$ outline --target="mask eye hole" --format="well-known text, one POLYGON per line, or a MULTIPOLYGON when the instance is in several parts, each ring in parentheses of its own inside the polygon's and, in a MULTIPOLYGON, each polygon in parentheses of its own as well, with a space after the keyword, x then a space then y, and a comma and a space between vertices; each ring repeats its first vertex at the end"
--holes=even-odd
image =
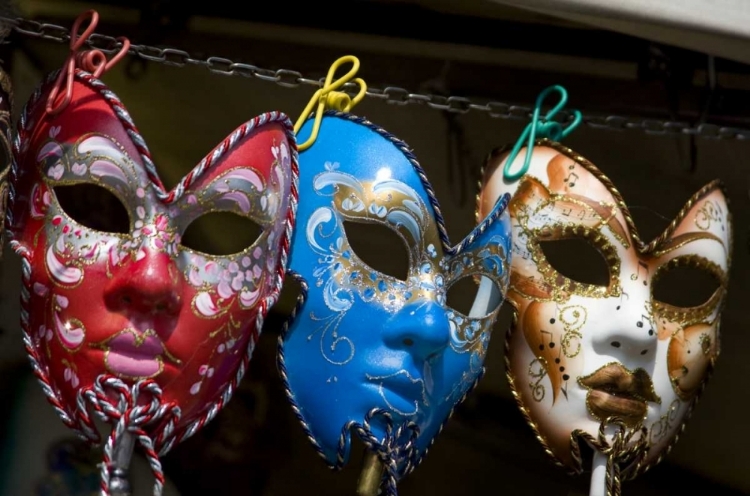
POLYGON ((671 306, 683 308, 688 308, 701 306, 707 303, 722 285, 720 274, 716 270, 712 270, 709 266, 695 261, 674 259, 667 265, 662 267, 652 284, 652 295, 653 299, 671 306))
POLYGON ((496 283, 488 278, 474 275, 468 275, 460 278, 451 284, 446 293, 446 305, 465 316, 473 318, 480 318, 488 315, 495 311, 501 302, 501 295, 498 287, 496 283))
POLYGON ((128 211, 119 198, 109 190, 102 186, 91 183, 80 183, 69 185, 58 185, 53 188, 56 199, 62 210, 73 220, 79 224, 88 228, 107 233, 128 234, 130 230, 130 221, 128 211))
POLYGON ((374 270, 402 281, 407 281, 410 266, 409 253, 404 240, 395 230, 383 224, 354 222, 346 220, 343 223, 345 235, 351 249, 361 261, 374 270))
POLYGON ((548 263, 560 274, 569 279, 580 283, 603 287, 609 286, 610 280, 610 269, 606 259, 600 248, 587 238, 580 236, 574 236, 568 238, 539 241, 541 250, 548 263))
POLYGON ((192 221, 185 230, 182 236, 181 245, 188 249, 212 256, 225 256, 240 253, 255 243, 263 232, 263 228, 251 219, 232 212, 222 211, 204 213, 192 221))

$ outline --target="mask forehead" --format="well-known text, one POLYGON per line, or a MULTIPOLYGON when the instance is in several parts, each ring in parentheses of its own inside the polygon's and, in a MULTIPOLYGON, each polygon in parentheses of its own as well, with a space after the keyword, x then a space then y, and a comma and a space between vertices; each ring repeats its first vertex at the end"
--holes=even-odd
MULTIPOLYGON (((641 240, 622 196, 607 177, 583 157, 560 145, 542 139, 533 150, 529 172, 517 182, 507 183, 502 176, 504 153, 489 158, 476 211, 480 220, 495 198, 504 193, 514 194, 509 209, 512 218, 514 241, 509 299, 516 311, 506 350, 511 384, 539 439, 556 460, 576 470, 582 469, 571 451, 578 431, 596 437, 600 425, 613 415, 625 418, 627 429, 645 429, 633 437, 630 443, 650 447, 632 467, 637 471, 658 461, 674 441, 717 357, 719 317, 726 291, 732 240, 731 218, 721 184, 714 180, 692 196, 661 235, 647 243, 641 240), (609 270, 609 283, 589 284, 566 277, 552 265, 540 247, 542 242, 582 237, 601 254, 609 270), (700 306, 684 308, 659 301, 653 290, 667 272, 686 264, 713 274, 719 285, 711 297, 700 306), (616 390, 624 409, 611 400, 609 391, 616 390), (629 381, 631 389, 617 389, 629 381)), ((513 168, 520 166, 526 151, 522 149, 513 168)))
MULTIPOLYGON (((478 218, 484 218, 493 206, 494 199, 506 194, 523 196, 523 201, 516 201, 513 207, 517 215, 520 208, 529 215, 531 222, 539 223, 556 214, 564 218, 567 222, 589 227, 607 226, 612 235, 625 247, 629 247, 633 234, 627 219, 627 211, 622 211, 625 204, 620 195, 608 179, 591 163, 571 150, 542 139, 534 148, 529 170, 522 181, 506 182, 502 174, 505 154, 499 153, 486 164, 483 175, 482 192, 478 201, 478 218), (559 212, 548 211, 550 207, 558 208, 559 212)), ((523 147, 512 167, 517 168, 522 164, 526 151, 523 147)))
MULTIPOLYGON (((420 428, 416 448, 423 453, 455 405, 479 378, 491 329, 508 283, 509 217, 505 209, 507 198, 500 202, 490 219, 455 247, 450 247, 436 199, 420 165, 404 143, 361 118, 330 112, 323 119, 320 133, 312 146, 301 155, 299 227, 293 238, 290 268, 302 283, 305 295, 281 343, 280 355, 292 401, 301 412, 302 422, 330 465, 340 465, 348 459, 348 433, 340 434, 348 423, 368 421, 371 428, 382 430, 385 417, 396 423, 411 423, 420 428), (409 269, 405 281, 382 273, 362 262, 349 244, 345 226, 346 222, 383 224, 398 234, 409 255, 409 269), (446 307, 446 292, 453 283, 466 276, 486 280, 487 295, 468 316, 446 307), (385 415, 369 419, 374 408, 385 415)), ((310 120, 299 133, 309 132, 310 120)))
POLYGON ((709 261, 719 266, 724 272, 728 272, 731 265, 733 236, 732 227, 732 219, 727 199, 720 181, 713 181, 705 186, 689 199, 665 232, 650 243, 647 247, 648 252, 664 261, 677 256, 698 253, 709 261))
POLYGON ((329 205, 332 198, 337 212, 342 218, 365 221, 383 222, 392 226, 403 236, 412 256, 431 245, 441 257, 444 251, 439 234, 443 230, 442 219, 437 221, 430 196, 415 166, 416 161, 408 150, 402 150, 390 144, 374 131, 339 118, 331 117, 326 119, 331 135, 336 132, 344 136, 352 135, 352 144, 345 147, 339 147, 326 157, 312 151, 307 156, 316 161, 311 169, 317 172, 310 182, 316 195, 302 202, 301 208, 308 209, 314 206, 329 205))

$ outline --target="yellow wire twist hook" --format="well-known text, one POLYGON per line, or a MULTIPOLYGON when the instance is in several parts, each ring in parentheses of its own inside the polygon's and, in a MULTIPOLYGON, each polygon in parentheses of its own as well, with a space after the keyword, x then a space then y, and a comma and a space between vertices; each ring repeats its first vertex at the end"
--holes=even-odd
POLYGON ((318 135, 323 114, 325 110, 330 109, 348 112, 365 97, 368 85, 360 78, 352 79, 359 69, 360 63, 357 57, 349 55, 337 59, 332 65, 329 70, 323 86, 315 92, 295 124, 294 131, 296 135, 317 104, 312 132, 308 140, 298 146, 298 150, 302 151, 310 147, 314 142, 318 135), (359 84, 359 92, 353 98, 345 92, 336 91, 350 81, 359 84), (347 62, 351 62, 353 66, 345 75, 333 81, 333 76, 340 66, 347 62))

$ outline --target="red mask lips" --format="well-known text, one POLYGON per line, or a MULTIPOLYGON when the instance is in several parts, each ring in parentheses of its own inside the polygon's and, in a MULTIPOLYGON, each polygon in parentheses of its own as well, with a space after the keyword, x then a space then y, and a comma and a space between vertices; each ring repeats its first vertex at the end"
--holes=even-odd
POLYGON ((642 423, 647 413, 648 402, 661 403, 661 399, 655 392, 651 378, 645 370, 639 368, 632 373, 620 364, 614 363, 602 367, 586 377, 581 377, 578 381, 580 385, 588 390, 586 401, 589 411, 597 420, 604 421, 611 417, 620 418, 628 427, 635 427, 642 423))
POLYGON ((171 355, 155 331, 149 329, 142 333, 132 329, 125 329, 108 338, 103 342, 91 345, 92 347, 105 350, 105 366, 111 372, 121 377, 134 378, 152 378, 158 375, 163 371, 164 365, 163 361, 165 357, 172 362, 178 365, 182 362, 171 355))

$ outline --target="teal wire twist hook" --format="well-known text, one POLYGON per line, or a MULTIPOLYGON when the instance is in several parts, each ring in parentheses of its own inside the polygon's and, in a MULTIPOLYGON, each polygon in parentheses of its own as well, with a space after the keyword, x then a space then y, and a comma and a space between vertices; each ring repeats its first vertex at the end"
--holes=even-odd
POLYGON ((527 125, 508 156, 503 171, 504 179, 509 182, 516 181, 527 172, 530 165, 531 151, 537 138, 545 138, 559 142, 571 133, 582 121, 581 111, 573 110, 574 120, 565 127, 560 123, 550 120, 566 105, 568 98, 567 90, 559 85, 554 85, 547 88, 540 93, 536 100, 531 122, 527 125), (544 117, 540 119, 541 107, 546 97, 554 91, 559 92, 561 96, 559 103, 550 110, 544 117), (527 141, 527 148, 524 163, 518 172, 511 173, 510 169, 525 141, 527 141))

